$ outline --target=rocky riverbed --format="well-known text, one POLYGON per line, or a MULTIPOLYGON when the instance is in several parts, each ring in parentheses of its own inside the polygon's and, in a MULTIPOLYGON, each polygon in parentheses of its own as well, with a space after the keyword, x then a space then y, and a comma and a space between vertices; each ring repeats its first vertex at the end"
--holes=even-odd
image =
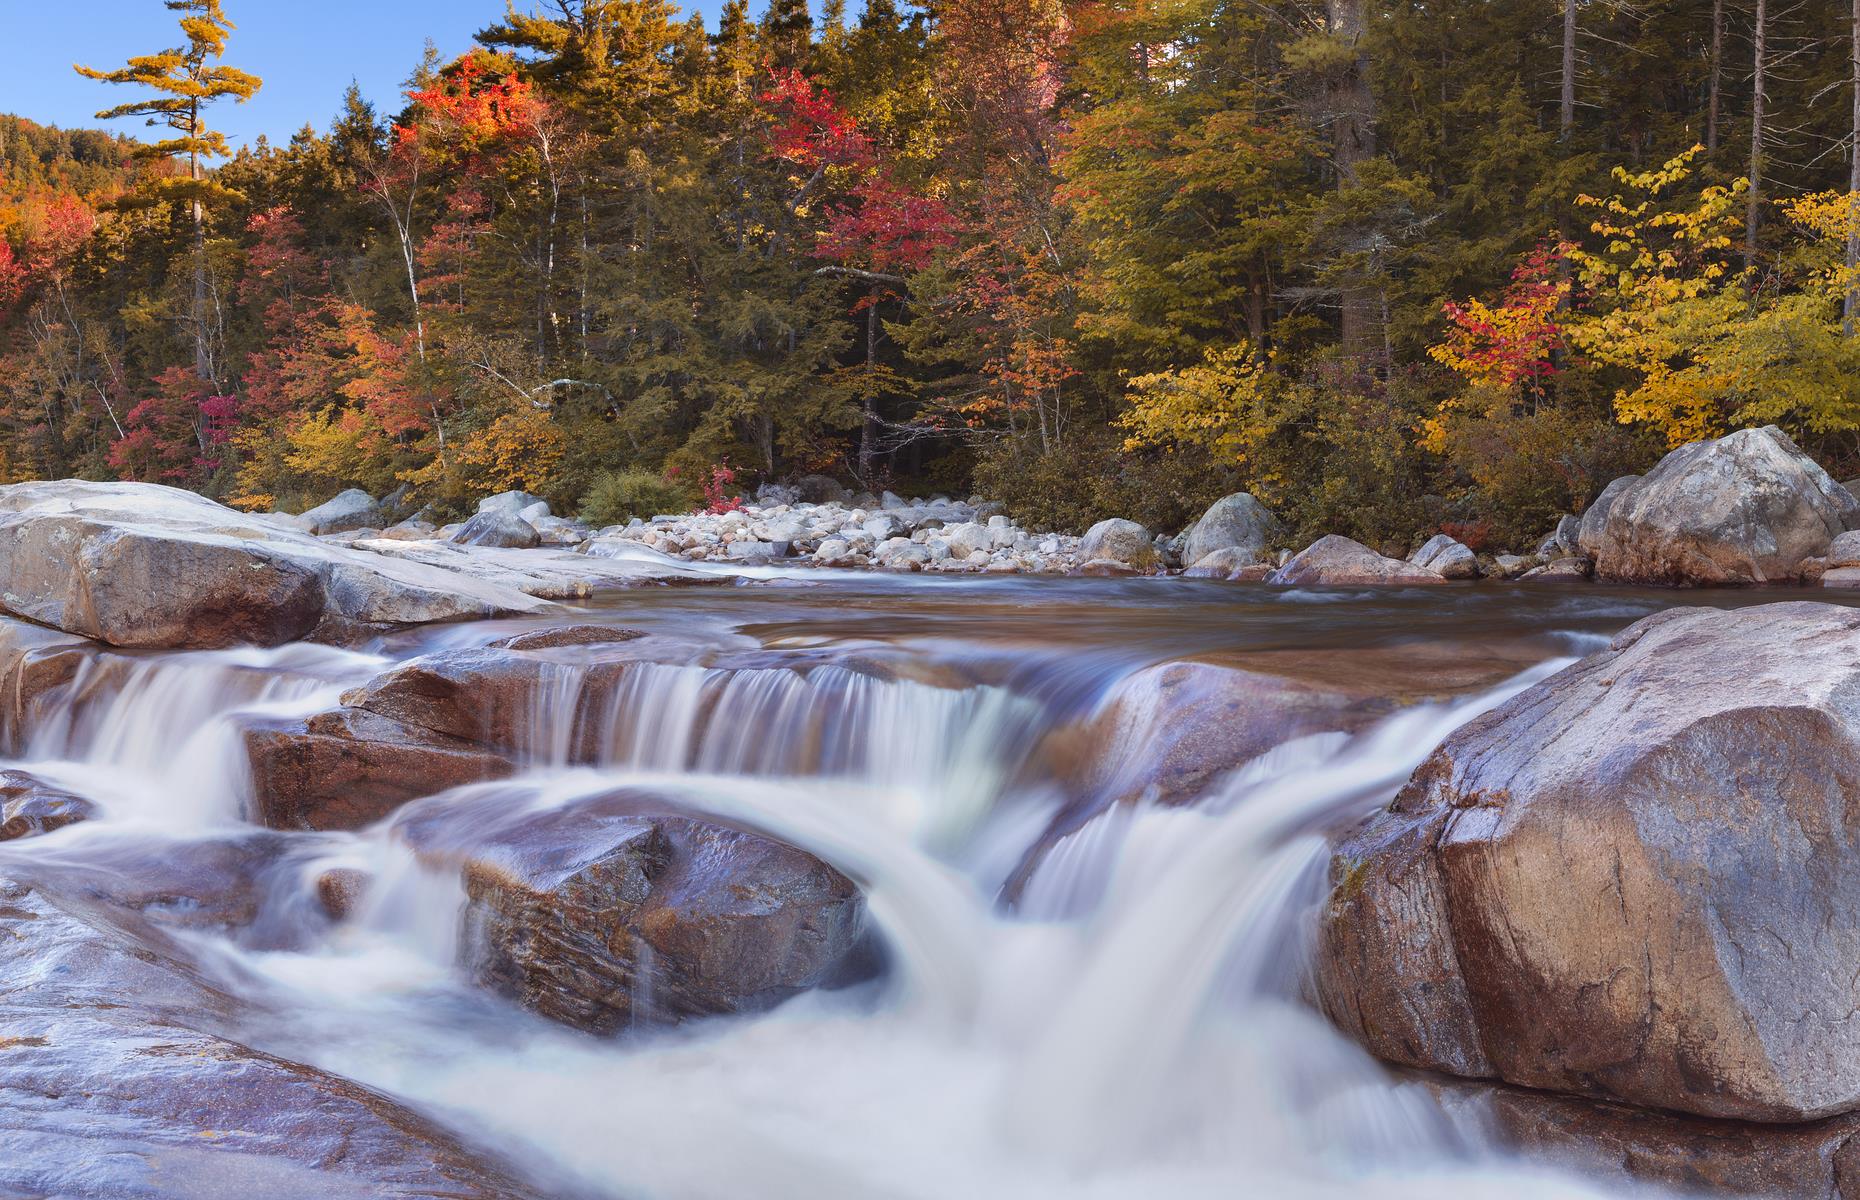
POLYGON ((1839 582, 1857 502, 1767 430, 1680 452, 1562 532, 1588 553, 1584 588, 1442 587, 1490 564, 1438 540, 1399 560, 1335 537, 1293 553, 1251 497, 1230 497, 1179 539, 1113 524, 1051 553, 985 505, 785 504, 587 532, 505 496, 456 529, 350 524, 246 516, 169 488, 64 482, 0 489, 0 903, 8 999, 0 1024, 0 1192, 80 1196, 816 1196, 895 1195, 1450 1195, 1607 1193, 1624 1177, 1723 1195, 1853 1195, 1855 946, 1860 940, 1859 609, 1751 588, 1637 591, 1614 582, 1839 582), (794 569, 834 543, 952 553, 892 572, 794 569), (1140 578, 1193 555, 1198 575, 1163 588, 1140 578), (715 531, 722 555, 671 541, 715 531))
POLYGON ((828 479, 804 489, 765 485, 752 501, 718 512, 663 515, 599 529, 551 514, 546 502, 520 491, 487 497, 469 520, 440 527, 406 511, 405 499, 347 492, 300 516, 274 514, 264 520, 384 555, 472 572, 541 595, 572 596, 614 580, 563 569, 564 554, 628 562, 636 579, 655 561, 667 579, 677 563, 728 570, 780 565, 938 573, 1112 576, 1174 574, 1242 582, 1329 586, 1419 586, 1484 579, 1694 586, 1860 585, 1860 502, 1773 427, 1678 448, 1647 475, 1617 479, 1579 516, 1567 516, 1534 547, 1480 554, 1443 532, 1412 548, 1373 548, 1334 533, 1302 548, 1288 546, 1284 523, 1249 493, 1219 499, 1191 528, 1167 535, 1125 519, 1105 519, 1080 536, 1030 531, 984 498, 848 496, 828 479), (549 550, 556 586, 527 578, 511 551, 549 550))

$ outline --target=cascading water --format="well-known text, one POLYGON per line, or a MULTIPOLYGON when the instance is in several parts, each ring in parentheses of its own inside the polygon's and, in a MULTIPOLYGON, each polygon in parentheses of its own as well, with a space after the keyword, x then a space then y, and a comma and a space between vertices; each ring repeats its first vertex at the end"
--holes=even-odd
MULTIPOLYGON (((712 1197, 1580 1196, 1596 1191, 1485 1149, 1478 1128, 1448 1117, 1421 1084, 1399 1082, 1338 1036, 1304 1002, 1305 942, 1323 889, 1326 834, 1385 802, 1450 730, 1567 661, 1545 659, 1523 675, 1456 701, 1410 707, 1356 735, 1297 737, 1214 784, 1196 805, 1114 803, 1050 844, 1041 843, 1065 797, 1036 751, 1061 724, 1074 723, 1122 677, 1173 651, 1097 656, 1037 645, 988 653, 995 682, 942 684, 812 661, 802 668, 639 662, 619 673, 607 692, 569 654, 553 657, 530 698, 517 778, 457 790, 424 804, 491 804, 510 814, 565 806, 627 787, 818 854, 855 880, 890 951, 881 980, 845 991, 803 994, 768 1013, 639 1030, 605 1042, 539 1020, 474 987, 458 968, 464 894, 457 876, 416 859, 393 819, 357 834, 289 834, 254 930, 182 934, 226 990, 247 1002, 238 1036, 390 1094, 506 1151, 514 1162, 545 1163, 561 1194, 707 1200, 712 1197), (311 899, 333 869, 373 879, 360 905, 339 922, 311 899), (1033 853, 1013 904, 1003 881, 1033 853)), ((34 771, 103 804, 99 818, 0 853, 113 863, 152 821, 171 835, 219 837, 238 831, 242 763, 237 730, 256 717, 307 716, 380 671, 387 658, 308 647, 87 662, 41 715, 18 750, 34 771)), ((949 655, 949 639, 891 647, 926 661, 949 655)), ((835 612, 813 619, 830 641, 835 612)))

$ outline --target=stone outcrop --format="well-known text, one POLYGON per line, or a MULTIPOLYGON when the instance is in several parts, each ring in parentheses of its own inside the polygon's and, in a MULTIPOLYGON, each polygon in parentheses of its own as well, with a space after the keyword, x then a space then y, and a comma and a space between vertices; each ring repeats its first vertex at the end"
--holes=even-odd
POLYGON ((1285 534, 1281 522, 1251 494, 1242 492, 1230 495, 1214 503, 1188 532, 1182 551, 1182 565, 1192 568, 1200 565, 1216 552, 1229 552, 1226 561, 1233 564, 1229 571, 1264 560, 1271 551, 1274 542, 1285 534))
POLYGON ((1389 808, 1336 847, 1319 957, 1319 994, 1334 1020, 1379 1056, 1397 1063, 1709 1117, 1781 1122, 1815 1120, 1860 1108, 1860 815, 1849 798, 1860 795, 1860 611, 1790 602, 1734 611, 1676 609, 1640 621, 1602 651, 1465 726, 1436 751, 1389 808))
POLYGON ((1860 524, 1860 502, 1775 427, 1742 430, 1719 440, 1689 444, 1672 451, 1647 475, 1624 485, 1613 485, 1596 503, 1578 539, 1595 560, 1597 578, 1608 582, 1671 585, 1742 585, 1793 582, 1800 578, 1804 560, 1825 556, 1835 536, 1860 524))
POLYGON ((243 643, 278 645, 332 628, 453 620, 471 617, 547 611, 547 604, 516 590, 426 566, 359 552, 227 508, 191 493, 155 485, 64 482, 17 484, 0 490, 0 609, 34 622, 121 647, 213 648, 243 643))
POLYGON ((598 1034, 614 1033, 636 1025, 765 1008, 805 989, 853 981, 875 969, 865 943, 863 899, 853 882, 804 851, 767 837, 689 815, 641 793, 616 792, 553 806, 533 805, 521 794, 489 789, 485 795, 408 808, 396 822, 396 834, 430 865, 458 868, 468 893, 464 955, 479 982, 545 1017, 598 1034))
POLYGON ((1269 581, 1276 584, 1331 586, 1400 586, 1437 585, 1446 582, 1440 574, 1397 559, 1388 558, 1357 542, 1339 535, 1328 535, 1295 556, 1271 576, 1269 581))

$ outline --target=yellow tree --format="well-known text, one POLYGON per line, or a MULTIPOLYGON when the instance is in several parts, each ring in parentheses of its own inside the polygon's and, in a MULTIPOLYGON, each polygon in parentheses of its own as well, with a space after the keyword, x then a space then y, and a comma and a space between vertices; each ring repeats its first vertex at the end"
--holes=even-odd
POLYGON ((182 14, 178 21, 188 45, 130 59, 124 67, 106 72, 77 65, 80 75, 109 83, 138 85, 160 94, 154 98, 123 104, 98 113, 100 120, 142 115, 150 126, 166 126, 174 135, 142 147, 138 155, 151 160, 187 162, 187 175, 150 180, 135 196, 143 203, 169 203, 185 206, 192 218, 193 278, 190 322, 194 332, 196 372, 202 380, 215 381, 216 373, 208 324, 208 289, 205 239, 207 205, 233 194, 206 175, 206 161, 230 153, 224 133, 206 127, 205 107, 229 95, 241 103, 259 90, 263 82, 255 75, 217 62, 224 56, 229 33, 235 28, 223 13, 220 0, 164 0, 168 9, 182 14))

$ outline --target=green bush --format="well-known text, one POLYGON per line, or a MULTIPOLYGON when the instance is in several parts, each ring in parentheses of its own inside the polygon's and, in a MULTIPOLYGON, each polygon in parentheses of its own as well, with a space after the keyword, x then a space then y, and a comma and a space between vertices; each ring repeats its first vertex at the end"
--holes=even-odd
POLYGON ((678 480, 652 472, 634 470, 608 472, 595 477, 580 504, 580 514, 583 521, 597 527, 623 523, 634 517, 647 518, 662 514, 691 512, 697 503, 697 497, 693 490, 678 480))

